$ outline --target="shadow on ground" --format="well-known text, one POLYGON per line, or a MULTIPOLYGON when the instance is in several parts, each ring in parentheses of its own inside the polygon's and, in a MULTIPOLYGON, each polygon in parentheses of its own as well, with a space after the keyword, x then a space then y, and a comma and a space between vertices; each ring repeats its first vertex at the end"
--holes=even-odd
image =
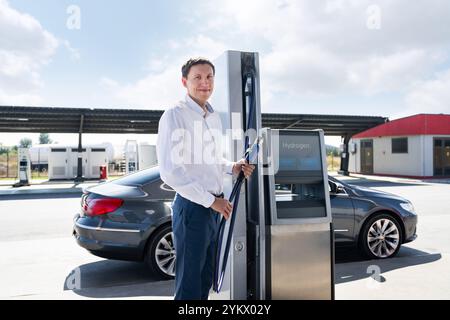
POLYGON ((442 257, 440 253, 430 253, 404 246, 402 246, 397 256, 393 258, 388 259, 370 260, 366 259, 360 255, 354 250, 346 249, 337 249, 335 257, 336 264, 335 267, 335 283, 337 284, 349 282, 371 277, 375 280, 381 282, 385 282, 386 280, 382 275, 382 274, 390 271, 413 266, 430 263, 437 261, 442 257))
MULTIPOLYGON (((69 273, 64 282, 64 290, 72 290, 76 295, 92 298, 116 298, 153 297, 157 299, 172 299, 174 290, 174 280, 162 280, 152 275, 144 263, 109 260, 103 260, 83 265, 69 273)), ((340 284, 372 277, 375 281, 385 282, 384 273, 395 270, 423 264, 432 263, 441 259, 441 253, 429 253, 408 247, 403 245, 397 256, 389 259, 375 260, 369 260, 364 258, 353 249, 344 249, 340 248, 336 250, 335 279, 335 284, 340 284)))
POLYGON ((172 298, 174 290, 174 280, 162 280, 150 274, 148 267, 144 263, 109 260, 103 260, 97 262, 86 264, 79 267, 68 274, 64 282, 64 290, 72 290, 76 294, 84 297, 95 298, 117 298, 136 297, 140 296, 149 297, 172 298))

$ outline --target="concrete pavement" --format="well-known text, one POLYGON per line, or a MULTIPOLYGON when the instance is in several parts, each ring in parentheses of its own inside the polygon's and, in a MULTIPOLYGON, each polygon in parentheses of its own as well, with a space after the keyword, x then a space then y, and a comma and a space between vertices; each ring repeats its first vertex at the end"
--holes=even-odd
POLYGON ((93 186, 101 182, 97 180, 93 181, 87 181, 80 183, 76 183, 72 181, 46 181, 38 183, 31 184, 30 186, 13 187, 14 181, 8 181, 8 185, 3 181, 0 187, 0 196, 29 195, 38 195, 61 194, 81 194, 83 191, 83 189, 88 187, 93 186))
MULTIPOLYGON (((0 248, 2 255, 0 262, 0 299, 172 299, 174 281, 159 281, 148 274, 145 264, 140 263, 106 260, 92 255, 77 245, 71 235, 74 214, 80 209, 78 194, 55 194, 56 190, 77 189, 79 193, 85 185, 94 185, 88 182, 80 185, 69 183, 25 187, 24 191, 36 188, 48 193, 25 196, 26 193, 0 197, 0 248), (75 280, 79 274, 79 283, 75 280)), ((339 252, 336 256, 335 278, 336 282, 336 299, 450 299, 450 232, 450 215, 448 211, 450 204, 450 184, 425 182, 410 179, 352 176, 341 178, 348 182, 397 194, 412 201, 418 213, 418 239, 411 243, 404 245, 396 258, 381 260, 365 260, 354 252, 339 252)))

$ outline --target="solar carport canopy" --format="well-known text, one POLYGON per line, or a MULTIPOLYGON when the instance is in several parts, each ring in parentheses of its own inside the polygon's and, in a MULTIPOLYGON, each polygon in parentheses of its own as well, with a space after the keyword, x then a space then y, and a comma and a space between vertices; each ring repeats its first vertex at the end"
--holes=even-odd
MULTIPOLYGON (((158 110, 83 108, 38 107, 18 106, 0 106, 0 132, 77 133, 133 133, 156 134, 158 129, 158 123, 163 111, 158 110)), ((323 129, 326 135, 350 136, 388 121, 386 117, 364 116, 334 115, 263 113, 262 118, 263 127, 268 127, 276 129, 283 129, 287 128, 296 129, 323 129)))

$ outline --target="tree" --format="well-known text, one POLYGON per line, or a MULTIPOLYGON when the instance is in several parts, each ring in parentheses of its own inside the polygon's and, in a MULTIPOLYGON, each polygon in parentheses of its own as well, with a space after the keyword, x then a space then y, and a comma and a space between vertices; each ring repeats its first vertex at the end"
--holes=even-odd
POLYGON ((53 141, 49 138, 49 134, 47 133, 40 133, 39 140, 39 144, 51 144, 52 142, 53 141))
POLYGON ((23 138, 20 140, 19 147, 25 148, 28 148, 32 146, 32 140, 29 138, 23 138))

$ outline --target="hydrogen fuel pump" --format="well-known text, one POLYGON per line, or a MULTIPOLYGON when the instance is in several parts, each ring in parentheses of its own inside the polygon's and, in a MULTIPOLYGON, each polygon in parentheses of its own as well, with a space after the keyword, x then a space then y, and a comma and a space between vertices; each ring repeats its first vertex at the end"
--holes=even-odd
POLYGON ((248 180, 224 174, 224 195, 233 202, 233 212, 229 220, 221 222, 215 268, 213 290, 210 294, 210 299, 253 300, 276 299, 334 299, 334 267, 333 236, 323 135, 323 131, 275 130, 262 128, 260 101, 259 65, 257 53, 227 51, 215 61, 216 72, 215 81, 216 90, 211 102, 221 118, 225 137, 225 156, 232 161, 237 161, 244 155, 250 159, 250 154, 256 169, 248 180))
POLYGON ((16 187, 25 186, 29 186, 30 184, 31 176, 31 172, 30 155, 29 148, 18 148, 18 173, 19 181, 12 186, 16 187))
MULTIPOLYGON (((260 227, 264 222, 264 217, 259 214, 260 210, 264 207, 264 197, 259 197, 259 191, 263 189, 262 164, 256 163, 255 170, 250 178, 242 182, 242 186, 237 192, 238 201, 234 203, 234 218, 232 230, 230 230, 231 221, 224 223, 221 239, 220 250, 215 272, 215 281, 221 281, 213 285, 217 291, 210 294, 210 299, 264 299, 264 292, 261 286, 264 276, 264 264, 259 254, 260 248, 259 240, 264 238, 265 229, 260 227), (256 289, 248 291, 249 287, 256 289)), ((262 126, 261 119, 258 53, 249 52, 227 51, 214 62, 216 70, 215 81, 215 92, 211 101, 215 111, 220 115, 225 137, 225 156, 232 161, 237 161, 242 158, 244 152, 255 140, 260 135, 259 131, 262 126)), ((227 198, 231 195, 236 181, 231 175, 224 175, 224 193, 227 198)))
POLYGON ((334 299, 334 246, 332 220, 330 204, 324 134, 322 130, 284 130, 262 129, 262 135, 266 142, 263 155, 265 163, 269 169, 264 178, 264 193, 267 204, 265 208, 266 236, 265 256, 266 272, 265 284, 266 288, 266 299, 318 299, 325 300, 334 299))

